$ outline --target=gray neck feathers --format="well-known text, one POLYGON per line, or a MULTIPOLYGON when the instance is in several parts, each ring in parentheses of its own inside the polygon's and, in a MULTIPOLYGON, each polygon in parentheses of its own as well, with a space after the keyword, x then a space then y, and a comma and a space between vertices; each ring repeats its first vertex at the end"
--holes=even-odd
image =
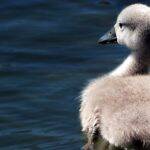
POLYGON ((126 60, 118 67, 116 69, 109 73, 110 76, 127 76, 140 74, 144 74, 148 73, 148 66, 146 62, 145 64, 145 58, 146 56, 139 53, 132 53, 132 54, 128 56, 126 60))

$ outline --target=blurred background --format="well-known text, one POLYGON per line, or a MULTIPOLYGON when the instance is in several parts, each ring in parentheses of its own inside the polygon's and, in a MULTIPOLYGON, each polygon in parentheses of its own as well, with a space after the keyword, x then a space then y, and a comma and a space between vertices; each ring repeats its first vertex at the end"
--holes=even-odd
POLYGON ((102 75, 116 67, 128 54, 129 50, 118 45, 113 45, 102 46, 97 44, 98 38, 110 28, 115 23, 116 17, 120 10, 131 3, 140 2, 150 4, 150 1, 128 0, 124 1, 120 0, 0 0, 0 88, 0 150, 79 150, 83 144, 84 137, 80 131, 79 112, 79 98, 80 92, 89 80, 102 75))

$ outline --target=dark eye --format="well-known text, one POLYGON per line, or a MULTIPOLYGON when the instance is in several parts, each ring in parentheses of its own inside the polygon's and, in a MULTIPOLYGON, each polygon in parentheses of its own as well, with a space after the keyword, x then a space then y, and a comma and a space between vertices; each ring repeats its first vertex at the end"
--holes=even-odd
POLYGON ((119 27, 122 28, 123 26, 123 24, 121 23, 119 23, 119 27))

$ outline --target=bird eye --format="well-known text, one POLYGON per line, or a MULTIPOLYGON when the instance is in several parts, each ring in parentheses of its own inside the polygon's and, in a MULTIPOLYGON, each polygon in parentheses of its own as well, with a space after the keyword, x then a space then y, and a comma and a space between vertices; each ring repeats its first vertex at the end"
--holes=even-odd
POLYGON ((121 23, 119 23, 119 27, 122 28, 123 26, 123 24, 121 23))

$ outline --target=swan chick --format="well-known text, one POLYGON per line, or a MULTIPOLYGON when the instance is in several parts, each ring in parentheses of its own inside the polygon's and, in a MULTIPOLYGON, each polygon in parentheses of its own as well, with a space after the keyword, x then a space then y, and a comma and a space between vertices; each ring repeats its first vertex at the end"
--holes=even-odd
POLYGON ((131 53, 125 61, 121 65, 111 72, 102 77, 92 80, 82 92, 81 95, 80 118, 83 131, 87 134, 89 147, 88 146, 84 149, 94 149, 94 142, 101 136, 105 139, 111 144, 118 146, 125 146, 129 145, 135 141, 139 141, 139 140, 143 143, 150 144, 150 98, 149 100, 150 94, 149 95, 150 87, 150 76, 142 75, 148 73, 148 69, 150 62, 150 9, 148 6, 141 4, 135 4, 127 7, 120 13, 114 26, 113 29, 101 38, 99 39, 99 43, 103 44, 115 42, 126 46, 132 50, 131 53))

